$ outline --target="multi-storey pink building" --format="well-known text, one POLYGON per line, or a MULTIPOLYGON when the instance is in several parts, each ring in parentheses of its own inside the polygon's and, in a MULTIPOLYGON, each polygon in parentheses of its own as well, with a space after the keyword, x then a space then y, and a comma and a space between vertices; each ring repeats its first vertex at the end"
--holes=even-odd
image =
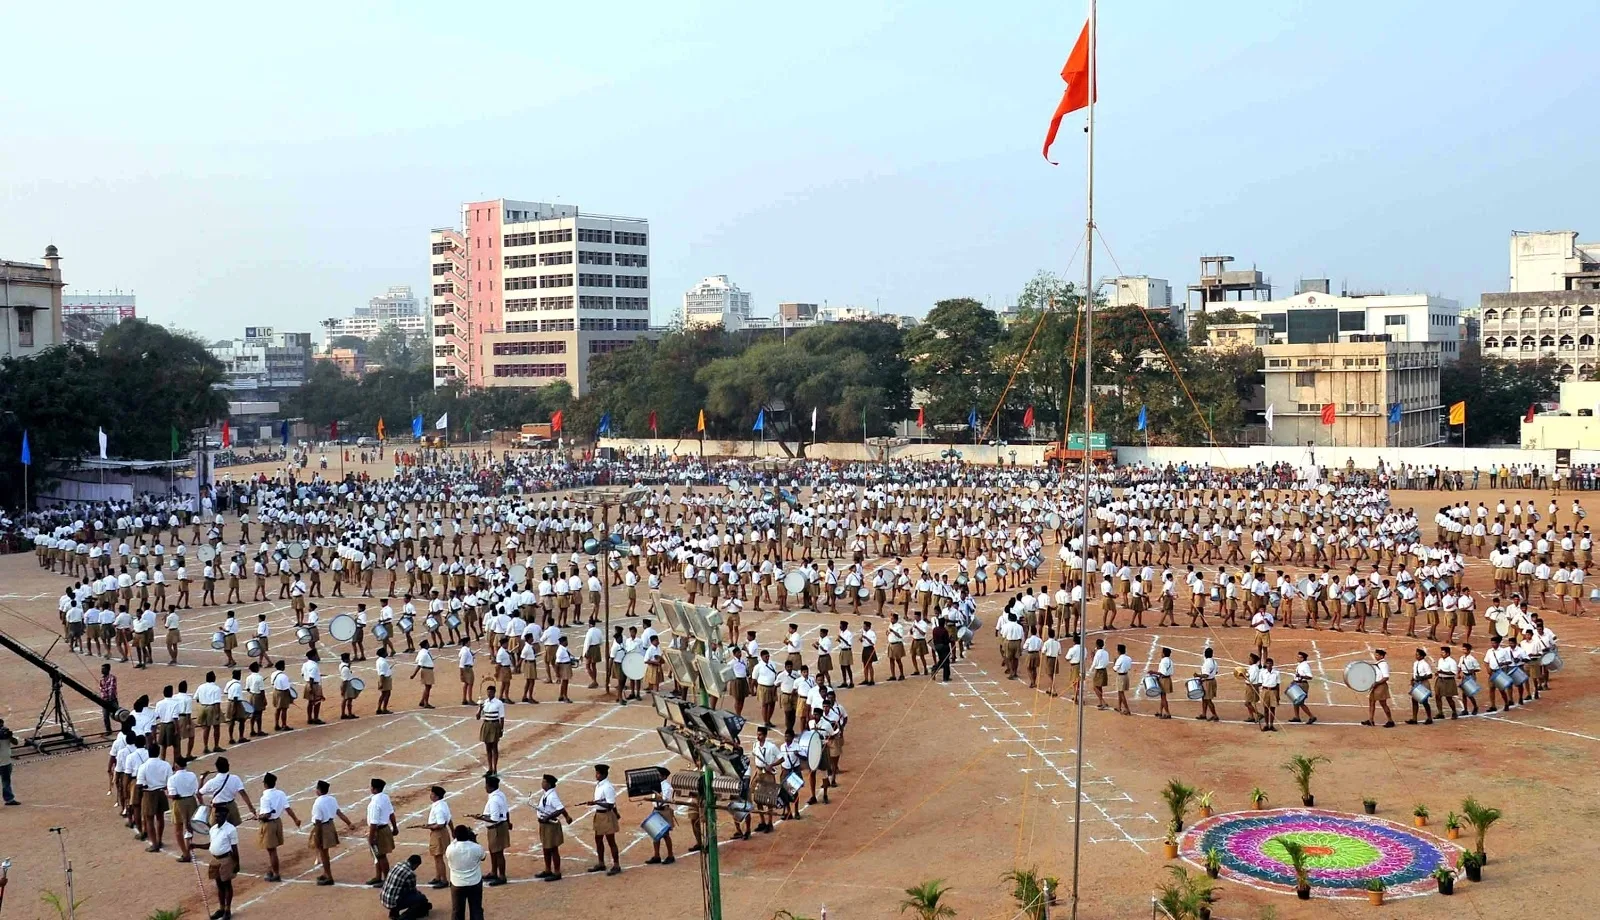
POLYGON ((538 386, 565 379, 579 395, 586 390, 588 363, 593 356, 627 346, 650 329, 647 220, 581 213, 575 206, 501 199, 463 204, 461 227, 431 231, 435 385, 458 381, 468 386, 538 386))

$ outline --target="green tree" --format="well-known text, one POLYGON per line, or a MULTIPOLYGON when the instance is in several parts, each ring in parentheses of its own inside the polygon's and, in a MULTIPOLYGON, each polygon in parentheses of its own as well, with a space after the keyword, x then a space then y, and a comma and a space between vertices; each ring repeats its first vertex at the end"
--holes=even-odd
POLYGON ((1004 382, 995 363, 995 347, 1001 340, 1003 331, 997 315, 974 298, 957 298, 938 301, 921 324, 906 333, 905 340, 911 385, 928 393, 926 407, 930 424, 966 422, 972 409, 977 409, 981 422, 992 408, 1004 382))
POLYGON ((365 354, 369 362, 377 363, 386 367, 404 370, 414 370, 426 364, 431 367, 431 339, 426 331, 407 334, 394 322, 383 326, 366 346, 365 354))
POLYGON ((350 349, 363 354, 367 351, 369 344, 367 340, 360 336, 349 334, 342 334, 333 338, 330 342, 330 347, 337 348, 350 349))
POLYGON ((1464 352, 1458 361, 1443 364, 1440 374, 1440 401, 1447 407, 1457 402, 1466 402, 1468 446, 1516 443, 1520 440, 1520 421, 1531 405, 1556 398, 1559 380, 1558 361, 1548 358, 1532 361, 1511 361, 1464 352))
POLYGON ((1234 307, 1222 307, 1197 313, 1188 331, 1188 341, 1195 345, 1205 344, 1208 326, 1253 322, 1260 322, 1259 316, 1242 313, 1234 307))

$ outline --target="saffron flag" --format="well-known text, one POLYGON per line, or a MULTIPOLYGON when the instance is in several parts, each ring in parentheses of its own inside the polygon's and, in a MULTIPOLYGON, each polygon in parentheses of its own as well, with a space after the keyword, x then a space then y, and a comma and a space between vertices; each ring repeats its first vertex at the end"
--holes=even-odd
POLYGON ((1137 422, 1136 430, 1141 431, 1147 430, 1147 407, 1142 405, 1140 411, 1137 422))
POLYGON ((648 415, 648 426, 654 436, 657 433, 658 429, 657 411, 651 410, 648 415))
POLYGON ((23 432, 20 461, 23 466, 31 466, 31 452, 28 431, 23 432))
POLYGON ((706 429, 705 413, 703 409, 698 412, 697 431, 703 433, 706 429))
POLYGON ((1530 423, 1534 421, 1536 410, 1536 406, 1531 404, 1526 413, 1524 419, 1525 422, 1530 423))
POLYGON ((1022 422, 1024 428, 1031 428, 1035 427, 1035 414, 1034 407, 1030 405, 1026 408, 1022 422))
POLYGON ((231 445, 231 431, 229 422, 223 419, 221 427, 221 447, 227 450, 231 445))
MULTIPOLYGON (((1086 22, 1061 72, 1061 77, 1068 85, 1052 117, 1044 143, 1043 152, 1044 158, 1054 166, 1055 162, 1049 160, 1050 150, 1057 136, 1062 119, 1068 113, 1087 107, 1090 101, 1090 37, 1089 24, 1086 22)), ((1097 85, 1095 95, 1097 101, 1097 85)))
POLYGON ((1402 403, 1396 402, 1389 406, 1388 423, 1392 425, 1399 425, 1402 421, 1402 403))
POLYGON ((562 410, 557 410, 551 414, 550 423, 552 433, 560 433, 563 429, 564 415, 562 410))
POLYGON ((1268 431, 1272 431, 1274 427, 1274 410, 1275 404, 1269 404, 1266 408, 1264 413, 1265 423, 1268 431))
POLYGON ((1464 425, 1466 422, 1466 406, 1464 401, 1453 403, 1449 408, 1449 425, 1464 425))
POLYGON ((1321 424, 1327 426, 1331 426, 1335 423, 1336 417, 1336 408, 1334 403, 1327 403, 1322 405, 1321 410, 1321 424))
POLYGON ((925 411, 924 407, 918 407, 917 425, 919 429, 925 429, 926 425, 925 420, 925 411))
POLYGON ((380 440, 384 440, 386 436, 384 419, 380 417, 377 422, 376 429, 377 438, 380 440))

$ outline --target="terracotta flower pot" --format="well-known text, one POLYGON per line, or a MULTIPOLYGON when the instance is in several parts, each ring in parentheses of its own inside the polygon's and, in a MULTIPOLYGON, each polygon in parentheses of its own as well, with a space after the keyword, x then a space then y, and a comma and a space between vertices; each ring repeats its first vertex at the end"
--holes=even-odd
POLYGON ((1384 891, 1368 891, 1369 901, 1372 906, 1382 906, 1384 903, 1384 891))
POLYGON ((1178 858, 1178 845, 1174 843, 1164 844, 1164 855, 1167 860, 1172 860, 1178 858))
POLYGON ((1458 828, 1447 828, 1447 838, 1451 840, 1455 840, 1459 838, 1460 832, 1458 828))
POLYGON ((1418 816, 1414 818, 1414 825, 1419 828, 1426 827, 1427 825, 1427 817, 1418 816))
POLYGON ((1202 819, 1211 817, 1213 814, 1212 808, 1208 806, 1202 806, 1199 810, 1199 815, 1202 819))

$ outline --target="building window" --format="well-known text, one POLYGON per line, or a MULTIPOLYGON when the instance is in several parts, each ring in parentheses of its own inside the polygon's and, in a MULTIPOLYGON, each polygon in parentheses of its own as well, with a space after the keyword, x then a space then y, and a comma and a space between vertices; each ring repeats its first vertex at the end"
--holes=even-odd
POLYGON ((615 328, 619 331, 644 331, 649 329, 649 319, 617 319, 615 328))
POLYGON ((435 357, 447 357, 455 355, 455 347, 452 343, 447 345, 439 345, 435 347, 435 357))
POLYGON ((1485 322, 1492 322, 1499 319, 1499 314, 1497 310, 1491 308, 1483 311, 1482 318, 1485 322))
POLYGON ((541 275, 538 279, 538 288, 551 288, 570 287, 573 283, 573 276, 570 274, 555 274, 551 275, 541 275))
POLYGON ((1573 317, 1574 312, 1570 306, 1563 306, 1558 313, 1560 319, 1569 319, 1573 317))
POLYGON ((617 297, 615 300, 615 307, 619 310, 649 310, 649 305, 648 298, 636 297, 617 297))
POLYGON ((648 276, 618 275, 615 278, 615 286, 621 288, 644 289, 648 287, 648 276))
POLYGON ((1544 307, 1539 312, 1539 318, 1542 320, 1553 319, 1555 314, 1553 309, 1549 307, 1544 307))
POLYGON ((1578 338, 1578 346, 1580 350, 1588 351, 1594 349, 1595 341, 1595 337, 1590 334, 1584 334, 1578 338))
POLYGON ((1294 385, 1301 387, 1311 387, 1315 385, 1315 377, 1316 375, 1314 371, 1302 371, 1295 373, 1295 378, 1294 385))
POLYGON ((581 295, 579 298, 579 309, 605 310, 613 310, 614 298, 606 296, 592 295, 581 295))
POLYGON ((579 250, 578 259, 579 264, 604 265, 613 265, 613 254, 608 252, 579 250))
POLYGON ((578 241, 583 242, 604 243, 608 244, 612 243, 612 234, 610 230, 590 229, 579 228, 578 233, 578 241))
POLYGON ((619 245, 645 246, 647 242, 646 234, 621 231, 617 231, 615 235, 615 242, 619 245))
POLYGON ((1556 345, 1555 337, 1551 335, 1545 335, 1540 338, 1539 345, 1542 348, 1554 348, 1556 345))
POLYGON ((566 354, 566 341, 541 341, 507 342, 497 343, 492 346, 492 355, 497 356, 511 356, 545 354, 566 354))
POLYGON ((1535 349, 1536 341, 1531 335, 1523 337, 1520 344, 1521 350, 1526 351, 1531 351, 1535 349))
POLYGON ((614 329, 614 320, 607 318, 582 318, 580 321, 580 329, 586 331, 610 331, 614 329))
POLYGON ((1578 314, 1579 318, 1592 318, 1595 314, 1595 308, 1590 305, 1584 305, 1579 307, 1578 314))
POLYGON ((590 340, 589 345, 589 351, 591 355, 608 353, 628 347, 635 342, 631 340, 590 340))
POLYGON ((573 263, 573 254, 571 250, 560 250, 562 251, 549 252, 538 254, 539 265, 543 266, 569 264, 573 263))
MULTIPOLYGON (((1558 344, 1560 350, 1567 351, 1573 350, 1575 346, 1575 338, 1568 334, 1560 337, 1558 344)), ((1494 347, 1486 343, 1486 347, 1494 347)))
POLYGON ((19 312, 17 317, 18 329, 18 345, 24 347, 32 347, 34 343, 34 319, 32 315, 19 312))
POLYGON ((647 255, 640 253, 619 253, 614 256, 617 265, 633 267, 647 267, 647 255))
POLYGON ((613 287, 613 276, 604 274, 588 274, 580 273, 579 278, 579 285, 586 287, 613 287))
POLYGON ((453 324, 439 324, 434 326, 434 337, 445 337, 455 333, 455 328, 453 324))
POLYGON ((539 332, 573 331, 575 326, 573 318, 566 319, 544 320, 539 321, 539 332))
POLYGON ((567 376, 567 367, 565 363, 542 363, 538 364, 495 364, 493 373, 496 378, 559 378, 567 376))
POLYGON ((1365 331, 1366 317, 1364 309, 1353 311, 1339 311, 1338 324, 1339 332, 1360 332, 1365 331))

